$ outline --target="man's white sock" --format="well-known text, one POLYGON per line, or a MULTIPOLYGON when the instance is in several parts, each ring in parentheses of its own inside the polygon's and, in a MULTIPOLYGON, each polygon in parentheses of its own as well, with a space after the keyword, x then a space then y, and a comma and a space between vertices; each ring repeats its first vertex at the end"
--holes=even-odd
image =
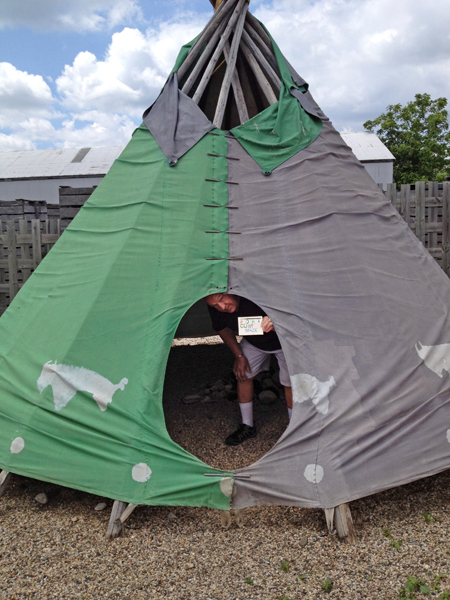
POLYGON ((292 411, 293 409, 288 407, 288 413, 289 421, 291 420, 292 416, 292 411))
POLYGON ((242 417, 242 423, 251 427, 255 426, 254 425, 253 416, 253 402, 250 402, 246 403, 239 403, 239 405, 242 417))

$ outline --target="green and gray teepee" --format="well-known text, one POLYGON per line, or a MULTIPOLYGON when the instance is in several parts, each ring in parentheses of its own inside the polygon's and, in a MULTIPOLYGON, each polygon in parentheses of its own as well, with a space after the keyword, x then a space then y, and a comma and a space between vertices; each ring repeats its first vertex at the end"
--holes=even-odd
POLYGON ((306 83, 292 70, 267 32, 248 11, 247 0, 224 0, 199 38, 183 48, 161 95, 144 115, 144 122, 90 199, 0 320, 0 466, 5 470, 137 504, 208 506, 223 509, 230 507, 231 481, 235 482, 234 508, 266 503, 327 508, 444 470, 450 465, 450 355, 450 282, 392 207, 313 100, 306 83), (269 314, 281 339, 291 375, 294 394, 293 419, 274 449, 255 464, 231 474, 215 471, 181 448, 168 437, 162 407, 162 391, 167 358, 176 327, 187 310, 204 295, 227 291, 252 299, 269 314))

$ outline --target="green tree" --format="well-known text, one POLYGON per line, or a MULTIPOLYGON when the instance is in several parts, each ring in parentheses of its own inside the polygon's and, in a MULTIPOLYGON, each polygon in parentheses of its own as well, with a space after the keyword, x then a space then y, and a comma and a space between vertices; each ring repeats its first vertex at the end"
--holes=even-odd
POLYGON ((369 131, 374 132, 395 156, 394 169, 394 181, 399 184, 404 183, 412 183, 416 181, 442 181, 445 177, 450 175, 450 136, 446 98, 440 98, 432 100, 430 94, 415 94, 415 100, 407 103, 404 107, 399 104, 387 106, 386 112, 375 119, 364 122, 364 128, 369 131))

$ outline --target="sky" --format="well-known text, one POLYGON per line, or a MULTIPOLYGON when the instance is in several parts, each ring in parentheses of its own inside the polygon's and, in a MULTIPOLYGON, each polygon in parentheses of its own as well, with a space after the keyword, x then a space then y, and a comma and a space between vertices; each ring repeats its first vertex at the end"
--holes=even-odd
MULTIPOLYGON (((198 34, 212 15, 210 0, 0 0, 0 151, 54 148, 126 145, 145 110, 157 97, 174 63, 180 47, 198 34)), ((450 98, 450 0, 270 0, 250 0, 250 11, 265 24, 287 58, 310 86, 310 92, 340 132, 363 131, 363 123, 380 115, 391 104, 407 104, 418 93, 429 93, 433 99, 440 97, 450 98)))

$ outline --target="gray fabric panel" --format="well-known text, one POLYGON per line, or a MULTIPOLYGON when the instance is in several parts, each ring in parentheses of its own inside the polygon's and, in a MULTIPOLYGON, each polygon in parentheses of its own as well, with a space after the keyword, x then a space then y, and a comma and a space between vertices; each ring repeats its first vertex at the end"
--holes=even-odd
POLYGON ((291 95, 297 98, 302 107, 306 112, 323 120, 326 119, 324 114, 314 100, 312 96, 309 91, 303 92, 295 88, 291 88, 290 91, 291 95))
MULTIPOLYGON (((230 256, 245 259, 229 263, 229 291, 249 298, 263 308, 271 318, 280 337, 294 386, 294 409, 291 424, 272 450, 258 462, 241 471, 251 479, 239 479, 233 505, 238 508, 265 503, 323 507, 330 507, 445 470, 450 465, 450 447, 446 432, 450 427, 450 378, 447 370, 450 366, 450 282, 388 201, 327 120, 317 140, 265 177, 256 163, 235 140, 229 140, 229 154, 241 160, 229 162, 229 180, 240 183, 229 187, 229 203, 240 208, 229 212, 230 230, 243 232, 229 237, 230 256), (447 344, 423 360, 415 347, 418 343, 428 346, 447 344)), ((427 350, 417 346, 423 356, 427 350)))
POLYGON ((146 110, 143 116, 144 122, 158 143, 162 151, 171 163, 175 162, 188 151, 207 133, 215 128, 194 101, 178 89, 177 74, 173 72, 160 95, 152 106, 146 110))

